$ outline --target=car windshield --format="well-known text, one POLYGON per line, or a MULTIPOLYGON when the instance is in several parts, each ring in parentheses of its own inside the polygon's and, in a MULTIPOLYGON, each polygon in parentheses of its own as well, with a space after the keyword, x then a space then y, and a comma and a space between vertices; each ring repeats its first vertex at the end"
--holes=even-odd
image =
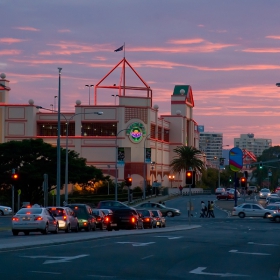
POLYGON ((75 213, 78 219, 88 219, 88 214, 85 207, 76 206, 70 205, 72 206, 69 206, 75 213))
POLYGON ((62 208, 48 208, 48 210, 52 213, 54 217, 60 217, 66 215, 66 213, 64 209, 62 208))
POLYGON ((159 215, 157 211, 152 211, 153 215, 156 217, 160 216, 159 215))
POLYGON ((41 214, 42 212, 42 208, 24 208, 20 209, 17 213, 18 214, 41 214))
POLYGON ((261 192, 269 192, 269 190, 267 189, 262 189, 261 192))
POLYGON ((150 216, 150 212, 147 210, 136 210, 139 212, 144 216, 150 216))

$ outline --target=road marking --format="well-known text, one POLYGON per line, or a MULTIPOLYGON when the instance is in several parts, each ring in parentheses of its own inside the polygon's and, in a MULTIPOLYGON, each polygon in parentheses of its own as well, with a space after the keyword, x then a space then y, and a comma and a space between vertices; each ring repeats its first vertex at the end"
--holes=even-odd
POLYGON ((116 276, 112 276, 98 275, 87 275, 90 277, 104 278, 110 279, 115 278, 116 278, 116 276))
POLYGON ((214 273, 202 272, 208 267, 199 267, 189 272, 190 273, 194 274, 207 275, 217 276, 224 277, 249 277, 249 275, 236 274, 226 273, 214 273))
POLYGON ((156 243, 154 242, 143 243, 135 242, 117 242, 115 243, 124 244, 132 244, 132 246, 145 246, 150 245, 156 243))
POLYGON ((252 242, 248 242, 248 244, 252 245, 256 245, 269 246, 280 246, 277 244, 264 244, 252 242))
POLYGON ((237 250, 231 250, 228 252, 233 253, 245 254, 254 255, 270 255, 272 254, 262 253, 258 253, 244 252, 240 252, 237 250))
POLYGON ((156 236, 154 237, 163 238, 167 238, 171 240, 174 239, 179 239, 183 237, 181 236, 177 237, 171 236, 156 236))
POLYGON ((80 258, 85 257, 90 255, 76 255, 78 256, 70 257, 63 257, 47 256, 22 256, 25 257, 34 259, 37 258, 54 259, 52 260, 48 260, 43 263, 44 264, 60 263, 69 262, 75 259, 76 259, 80 258))
POLYGON ((149 255, 149 256, 141 258, 142 260, 155 256, 153 255, 149 255))
POLYGON ((29 271, 33 273, 37 273, 50 274, 56 274, 57 275, 62 273, 53 272, 50 272, 38 271, 29 271))

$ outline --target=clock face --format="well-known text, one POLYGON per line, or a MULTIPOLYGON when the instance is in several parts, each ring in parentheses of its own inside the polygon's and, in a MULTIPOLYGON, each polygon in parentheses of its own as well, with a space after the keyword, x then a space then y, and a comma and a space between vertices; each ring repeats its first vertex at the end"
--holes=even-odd
POLYGON ((146 133, 145 131, 145 127, 140 123, 132 123, 128 128, 128 135, 130 140, 134 143, 138 143, 142 140, 146 133))

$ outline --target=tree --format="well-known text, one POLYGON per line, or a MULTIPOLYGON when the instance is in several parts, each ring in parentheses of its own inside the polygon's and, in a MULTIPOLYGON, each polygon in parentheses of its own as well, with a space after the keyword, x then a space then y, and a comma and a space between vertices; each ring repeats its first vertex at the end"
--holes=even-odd
POLYGON ((194 147, 184 146, 179 146, 173 150, 177 154, 170 164, 172 172, 176 173, 180 173, 183 169, 183 171, 190 170, 190 168, 195 171, 202 172, 204 165, 203 161, 199 159, 200 155, 202 158, 202 152, 194 147))
MULTIPOLYGON (((57 164, 57 148, 45 142, 41 139, 28 139, 21 141, 11 141, 6 143, 0 144, 0 166, 1 170, 0 177, 0 184, 1 196, 6 197, 11 196, 11 189, 12 183, 15 187, 15 190, 21 189, 21 201, 29 201, 32 203, 37 203, 42 201, 43 193, 42 188, 43 178, 44 174, 48 174, 49 191, 51 190, 51 186, 56 186, 57 164), (19 176, 17 181, 12 182, 11 175, 11 169, 15 169, 19 176)), ((77 182, 83 184, 94 178, 97 180, 101 180, 104 178, 101 170, 100 170, 92 166, 86 166, 86 159, 79 157, 79 154, 74 151, 69 150, 68 165, 69 182, 75 183, 77 182)), ((65 149, 61 149, 61 181, 60 185, 63 186, 65 175, 65 149)))

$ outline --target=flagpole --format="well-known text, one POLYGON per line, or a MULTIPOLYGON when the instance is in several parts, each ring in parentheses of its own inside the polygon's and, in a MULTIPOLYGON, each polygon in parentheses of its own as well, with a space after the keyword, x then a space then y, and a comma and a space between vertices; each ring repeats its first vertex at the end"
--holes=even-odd
POLYGON ((124 43, 124 60, 123 64, 124 62, 123 75, 124 73, 123 82, 123 96, 125 96, 125 41, 124 43))

